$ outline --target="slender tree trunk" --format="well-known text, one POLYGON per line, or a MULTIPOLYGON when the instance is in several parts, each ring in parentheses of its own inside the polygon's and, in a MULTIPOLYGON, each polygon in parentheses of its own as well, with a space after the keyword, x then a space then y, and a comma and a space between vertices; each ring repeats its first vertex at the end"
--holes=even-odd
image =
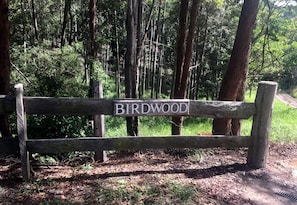
MULTIPOLYGON (((174 87, 173 98, 181 98, 177 95, 179 94, 180 85, 182 82, 181 80, 183 72, 182 68, 183 68, 184 57, 185 47, 186 32, 187 28, 188 16, 188 7, 189 1, 187 0, 182 0, 181 3, 180 9, 179 26, 179 31, 177 47, 177 63, 174 75, 175 78, 174 83, 174 87)), ((181 134, 183 117, 172 117, 172 135, 179 135, 181 134)))
MULTIPOLYGON (((126 23, 127 31, 126 51, 125 62, 125 92, 126 98, 138 98, 138 75, 139 75, 138 71, 137 60, 137 37, 138 15, 138 1, 128 0, 127 19, 127 25, 126 23)), ((131 136, 138 136, 138 117, 126 117, 127 127, 127 134, 131 136)))
MULTIPOLYGON (((146 53, 146 49, 144 49, 145 39, 147 38, 149 31, 152 31, 151 26, 151 22, 153 14, 155 2, 155 0, 152 1, 149 11, 149 14, 144 25, 142 25, 142 13, 143 8, 142 4, 142 0, 139 0, 138 2, 138 6, 137 13, 138 11, 137 18, 137 65, 137 72, 139 72, 141 63, 141 55, 145 55, 146 53), (144 31, 142 34, 141 31, 143 27, 144 31)), ((151 72, 144 71, 144 69, 147 69, 147 71, 150 67, 151 61, 150 63, 150 58, 148 58, 148 64, 144 63, 144 66, 142 66, 143 69, 143 73, 145 73, 149 74, 151 72)), ((150 77, 148 75, 146 80, 145 78, 145 80, 147 83, 147 85, 142 83, 142 93, 144 93, 146 86, 148 89, 149 81, 150 77)), ((150 47, 150 52, 151 50, 151 45, 150 47)), ((139 75, 137 77, 139 80, 139 75)))
POLYGON ((180 8, 179 25, 179 29, 177 47, 177 54, 176 67, 174 75, 174 86, 173 98, 176 98, 176 96, 175 96, 178 92, 180 87, 182 75, 182 66, 184 61, 184 57, 185 45, 184 47, 185 42, 187 26, 188 18, 188 7, 189 1, 187 0, 182 0, 181 3, 180 8))
POLYGON ((187 39, 186 49, 184 62, 183 66, 183 70, 180 88, 178 93, 177 96, 183 98, 187 97, 186 96, 186 93, 190 69, 191 60, 192 58, 193 46, 195 30, 196 26, 196 22, 198 14, 198 9, 200 0, 193 0, 192 6, 190 20, 190 24, 187 39))
MULTIPOLYGON (((146 72, 150 75, 148 75, 149 81, 149 85, 148 89, 150 86, 150 98, 153 98, 154 88, 154 75, 155 75, 154 71, 153 60, 152 60, 154 55, 153 54, 153 43, 154 29, 150 29, 150 38, 149 47, 149 51, 148 62, 149 60, 148 67, 148 72, 146 72)), ((153 24, 153 22, 150 23, 153 24)), ((152 24, 151 27, 153 27, 152 24)))
MULTIPOLYGON (((194 37, 196 25, 196 21, 198 14, 198 9, 200 0, 193 0, 191 12, 190 17, 190 23, 186 42, 185 43, 186 36, 188 12, 188 1, 186 0, 181 1, 180 20, 180 27, 178 44, 177 65, 175 76, 174 95, 173 97, 177 99, 181 99, 185 98, 186 94, 189 75, 189 70, 192 57, 192 53, 194 37)), ((182 126, 183 118, 178 116, 179 117, 173 117, 172 120, 173 124, 172 125, 172 135, 180 135, 182 126)))
POLYGON ((114 13, 115 17, 114 20, 114 24, 113 28, 115 39, 115 67, 116 65, 115 72, 115 77, 116 75, 115 81, 117 97, 119 98, 120 96, 120 85, 121 81, 120 76, 120 52, 119 41, 119 37, 118 30, 116 25, 118 21, 117 18, 117 12, 115 9, 114 13))
MULTIPOLYGON (((23 43, 24 53, 28 52, 27 51, 27 34, 26 23, 27 25, 26 18, 26 14, 25 12, 27 8, 26 1, 22 0, 22 23, 23 29, 22 27, 23 39, 23 43)), ((24 66, 26 69, 26 63, 27 63, 25 60, 24 66)))
POLYGON ((39 38, 38 35, 39 37, 38 32, 38 24, 36 14, 35 4, 34 0, 31 0, 32 14, 32 19, 34 27, 34 32, 36 41, 38 42, 39 38))
POLYGON ((68 34, 68 39, 67 37, 69 45, 73 45, 72 44, 74 38, 73 34, 74 36, 74 16, 71 11, 71 8, 69 12, 70 22, 70 26, 68 34))
MULTIPOLYGON (((7 0, 0 0, 0 95, 7 95, 9 94, 10 72, 10 66, 9 47, 9 31, 8 10, 8 5, 7 0)), ((8 119, 8 115, 0 115, 0 128, 1 136, 4 137, 9 137, 11 136, 8 119)))
MULTIPOLYGON (((162 74, 164 70, 164 56, 165 44, 161 41, 163 41, 163 37, 165 34, 165 24, 163 20, 158 22, 162 25, 161 26, 160 30, 161 34, 160 40, 161 44, 160 48, 159 63, 159 74, 158 72, 159 77, 158 80, 159 78, 158 94, 157 98, 159 98, 162 93, 164 82, 164 75, 162 74)), ((165 19, 166 7, 166 1, 164 1, 160 0, 160 5, 159 9, 162 9, 163 7, 162 17, 160 18, 165 19)))
MULTIPOLYGON (((74 42, 78 42, 78 18, 76 12, 73 16, 73 40, 74 42)), ((75 12, 79 11, 78 10, 77 6, 78 7, 75 3, 75 12)))
POLYGON ((156 28, 154 40, 154 55, 154 63, 156 75, 155 90, 155 97, 157 100, 159 93, 159 89, 161 78, 160 72, 161 72, 160 56, 159 41, 161 30, 162 27, 161 26, 160 20, 161 16, 161 2, 159 2, 158 14, 157 19, 155 23, 155 28, 156 28))
POLYGON ((71 0, 65 0, 64 14, 62 27, 61 34, 61 47, 65 45, 65 36, 66 28, 68 20, 68 15, 70 11, 71 7, 71 0))
MULTIPOLYGON (((90 0, 89 3, 89 22, 90 42, 90 55, 94 60, 96 57, 96 45, 95 47, 96 41, 96 0, 90 0)), ((69 1, 71 0, 67 0, 69 1)))
POLYGON ((90 51, 89 55, 91 59, 90 62, 89 70, 90 72, 90 89, 92 85, 92 82, 91 82, 94 76, 93 62, 96 58, 97 57, 96 42, 96 0, 90 0, 89 5, 89 18, 90 44, 90 51))
MULTIPOLYGON (((241 85, 245 84, 248 69, 249 55, 250 45, 252 38, 252 33, 258 10, 259 0, 245 0, 243 6, 237 30, 237 32, 231 56, 225 76, 224 76, 219 94, 219 100, 235 101, 240 94, 239 93, 245 92, 240 89, 245 87, 241 85)), ((221 134, 230 135, 232 130, 231 129, 231 119, 214 119, 213 124, 213 134, 221 134)))
POLYGON ((206 19, 204 23, 205 26, 203 31, 198 31, 199 37, 196 38, 198 38, 196 46, 197 46, 196 53, 196 58, 197 60, 196 65, 198 65, 197 69, 196 70, 196 78, 195 76, 196 81, 195 86, 196 86, 195 91, 195 99, 199 99, 199 87, 201 83, 202 80, 201 79, 204 74, 203 68, 205 67, 205 62, 204 58, 205 54, 207 40, 208 24, 208 13, 206 9, 206 19), (200 48, 199 49, 198 42, 201 42, 202 44, 200 48))
POLYGON ((151 79, 152 83, 151 94, 151 98, 154 98, 154 96, 156 88, 156 75, 157 59, 157 55, 156 34, 157 36, 156 23, 154 19, 152 22, 153 39, 152 37, 152 53, 151 57, 152 63, 152 69, 151 71, 152 75, 151 79))

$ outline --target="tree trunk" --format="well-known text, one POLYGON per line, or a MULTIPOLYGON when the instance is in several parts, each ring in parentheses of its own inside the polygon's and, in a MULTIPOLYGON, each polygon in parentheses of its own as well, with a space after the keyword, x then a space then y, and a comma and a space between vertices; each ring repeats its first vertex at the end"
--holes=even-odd
POLYGON ((89 5, 89 27, 90 37, 89 41, 90 41, 89 55, 90 59, 89 67, 90 85, 90 89, 92 86, 92 81, 94 77, 94 73, 93 62, 96 58, 97 57, 96 42, 96 0, 90 0, 89 5))
POLYGON ((161 67, 160 60, 160 56, 159 41, 161 30, 161 25, 160 21, 161 15, 161 2, 159 2, 158 14, 157 19, 155 22, 155 28, 154 45, 154 63, 156 79, 155 80, 155 96, 153 96, 157 99, 158 98, 159 90, 159 85, 161 80, 160 71, 161 70, 160 65, 161 67))
POLYGON ((65 45, 65 32, 67 24, 68 18, 68 14, 70 13, 71 5, 71 0, 67 0, 65 1, 64 14, 62 27, 61 36, 61 47, 65 45))
MULTIPOLYGON (((241 132, 241 120, 239 119, 232 119, 231 124, 231 131, 232 135, 240 136, 241 132)), ((246 86, 246 79, 245 79, 241 81, 241 84, 238 91, 236 101, 244 101, 246 86)), ((247 75, 246 76, 247 78, 247 75)))
POLYGON ((115 82, 116 88, 117 98, 120 98, 120 86, 121 82, 120 77, 121 77, 120 66, 120 54, 119 39, 119 35, 117 27, 117 21, 118 23, 117 16, 117 12, 115 9, 114 14, 115 18, 114 19, 113 26, 113 30, 115 38, 114 41, 114 46, 115 64, 115 82))
MULTIPOLYGON (((164 21, 159 20, 158 23, 159 24, 161 24, 160 29, 161 36, 160 39, 161 44, 160 48, 159 61, 159 65, 158 80, 159 78, 158 85, 158 95, 155 97, 158 98, 161 96, 163 88, 164 82, 164 75, 162 74, 165 66, 164 65, 164 57, 165 53, 164 52, 165 48, 165 44, 162 42, 165 35, 165 25, 164 21)), ((159 4, 159 10, 161 10, 163 8, 162 16, 161 19, 165 19, 166 7, 166 1, 162 1, 160 0, 159 4)))
MULTIPOLYGON (((9 94, 10 72, 10 66, 9 47, 9 31, 8 10, 8 5, 7 0, 0 0, 0 95, 7 95, 9 94)), ((0 128, 1 136, 4 137, 10 137, 11 135, 8 120, 8 115, 0 115, 0 128)))
MULTIPOLYGON (((182 0, 181 3, 180 7, 179 26, 179 30, 177 46, 177 54, 176 67, 174 75, 174 85, 173 94, 172 98, 178 98, 177 94, 179 93, 180 83, 181 85, 182 71, 182 67, 184 60, 184 56, 186 32, 187 28, 188 16, 188 7, 189 1, 187 0, 182 0)), ((172 117, 172 135, 180 135, 181 133, 182 117, 172 117)))
MULTIPOLYGON (((138 28, 137 30, 138 22, 138 1, 128 0, 127 19, 126 29, 127 29, 126 53, 125 60, 125 92, 126 98, 138 98, 138 74, 139 76, 137 61, 137 34, 138 28)), ((131 136, 138 136, 138 117, 127 117, 126 119, 127 125, 127 134, 131 136)))
MULTIPOLYGON (((177 55, 177 64, 175 76, 174 93, 173 98, 177 99, 181 99, 185 98, 186 94, 189 75, 189 71, 192 55, 193 43, 196 25, 196 21, 198 14, 198 9, 200 0, 193 0, 191 12, 190 17, 190 23, 186 42, 185 43, 186 36, 188 12, 188 0, 184 0, 181 2, 180 19, 180 25, 177 55)), ((179 116, 172 118, 172 135, 180 135, 182 126, 183 118, 179 116)))
POLYGON ((36 41, 38 42, 39 38, 38 35, 39 37, 38 32, 38 26, 36 14, 35 4, 34 0, 31 0, 32 15, 32 19, 34 27, 34 33, 36 41))
MULTIPOLYGON (((240 94, 245 92, 239 88, 244 88, 243 84, 245 84, 248 69, 249 55, 250 45, 252 38, 252 34, 258 10, 259 0, 245 0, 243 5, 239 22, 236 36, 231 56, 226 73, 223 79, 220 91, 218 100, 235 101, 240 94)), ((230 135, 232 130, 231 129, 231 119, 214 119, 213 124, 213 134, 221 134, 230 135)))

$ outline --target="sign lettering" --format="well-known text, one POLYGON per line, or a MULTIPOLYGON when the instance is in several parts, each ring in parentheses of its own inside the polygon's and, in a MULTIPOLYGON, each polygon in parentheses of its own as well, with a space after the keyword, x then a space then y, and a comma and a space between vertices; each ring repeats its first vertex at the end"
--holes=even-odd
POLYGON ((161 115, 159 116, 165 115, 169 116, 172 115, 188 115, 189 113, 189 101, 187 100, 133 100, 115 100, 114 103, 114 115, 119 116, 135 116, 140 115, 138 116, 145 115, 161 115))

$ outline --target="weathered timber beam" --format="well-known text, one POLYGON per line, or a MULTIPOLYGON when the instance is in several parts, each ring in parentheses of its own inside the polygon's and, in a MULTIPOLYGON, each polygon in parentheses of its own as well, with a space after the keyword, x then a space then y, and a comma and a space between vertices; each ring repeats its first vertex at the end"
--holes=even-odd
POLYGON ((0 114, 8 114, 14 112, 15 112, 16 108, 15 98, 14 96, 0 95, 0 114))
POLYGON ((19 142, 17 138, 0 138, 0 153, 8 153, 12 154, 20 152, 19 151, 19 142))
POLYGON ((252 116, 252 115, 256 113, 256 109, 254 103, 239 102, 227 101, 197 101, 191 100, 190 103, 190 110, 191 116, 201 117, 216 118, 225 118, 234 119, 232 118, 246 119, 252 116))
MULTIPOLYGON (((173 105, 173 111, 175 111, 177 103, 183 103, 179 109, 185 111, 184 103, 188 103, 188 108, 187 112, 166 112, 168 113, 161 112, 157 113, 149 112, 139 113, 135 112, 134 114, 124 115, 122 116, 148 116, 146 115, 155 116, 172 116, 176 115, 215 118, 235 118, 246 119, 253 115, 256 111, 254 103, 223 101, 207 101, 183 100, 133 100, 125 99, 121 100, 107 99, 79 98, 72 98, 62 97, 58 98, 48 97, 24 97, 24 103, 27 114, 70 115, 93 115, 97 114, 112 115, 115 113, 115 103, 132 104, 138 105, 145 104, 155 105, 161 103, 169 105, 173 105)), ((15 96, 0 96, 0 113, 10 113, 15 111, 15 96)))
POLYGON ((257 109, 257 113, 254 115, 251 134, 251 140, 248 152, 247 162, 250 168, 262 168, 266 166, 267 156, 269 149, 269 141, 271 125, 272 117, 272 112, 274 103, 274 99, 277 91, 278 85, 276 82, 264 81, 260 81, 258 87, 255 101, 255 105, 257 109))
POLYGON ((97 138, 93 137, 79 138, 73 138, 67 139, 63 138, 59 139, 48 139, 28 140, 27 143, 28 151, 32 152, 45 153, 59 153, 77 151, 87 151, 110 150, 130 150, 153 149, 161 149, 184 148, 205 148, 222 147, 229 148, 248 147, 249 143, 249 137, 245 136, 159 136, 157 137, 128 137, 106 138, 97 138))
POLYGON ((69 115, 92 115, 99 114, 112 115, 113 107, 113 100, 106 99, 84 98, 67 98, 59 97, 61 98, 43 97, 24 97, 24 101, 25 107, 27 114, 46 114, 69 115))
MULTIPOLYGON (((96 114, 113 115, 115 111, 114 110, 114 103, 132 103, 131 100, 96 99, 88 98, 61 98, 25 97, 24 102, 26 109, 27 114, 47 114, 70 115, 92 115, 96 114)), ((149 115, 154 116, 162 116, 167 115, 171 116, 176 115, 193 116, 217 118, 239 118, 244 119, 248 118, 255 113, 255 107, 253 103, 236 102, 210 101, 199 101, 187 100, 189 103, 189 109, 187 113, 166 113, 162 112, 156 113, 146 113, 148 112, 130 114, 129 116, 145 116, 149 115)), ((162 100, 133 100, 134 104, 141 106, 141 104, 155 104, 160 103, 175 104, 180 101, 162 100)), ((184 99, 180 102, 186 102, 184 99)))

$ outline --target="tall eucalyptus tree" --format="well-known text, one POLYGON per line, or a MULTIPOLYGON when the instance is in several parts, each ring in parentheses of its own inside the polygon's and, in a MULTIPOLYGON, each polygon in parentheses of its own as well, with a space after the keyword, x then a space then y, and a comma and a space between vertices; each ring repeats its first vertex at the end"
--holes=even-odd
MULTIPOLYGON (((180 8, 179 27, 179 32, 177 46, 177 54, 175 76, 173 98, 178 99, 182 99, 186 97, 187 85, 189 76, 190 66, 192 58, 192 54, 195 30, 196 26, 196 20, 198 15, 198 11, 200 0, 193 0, 190 15, 190 21, 188 26, 188 16, 189 0, 182 0, 180 8)), ((183 118, 181 117, 173 117, 172 120, 173 121, 172 126, 172 135, 181 135, 181 130, 183 118)))
MULTIPOLYGON (((235 101, 243 101, 246 84, 248 69, 249 58, 251 46, 253 30, 255 26, 255 23, 258 10, 259 0, 245 0, 242 9, 237 30, 236 36, 227 70, 223 79, 221 87, 219 94, 219 100, 235 101)), ((239 135, 240 131, 240 121, 234 120, 232 125, 231 123, 231 119, 214 119, 213 124, 213 133, 216 134, 235 135, 239 135)))
MULTIPOLYGON (((0 95, 8 95, 9 91, 10 75, 10 66, 9 47, 9 31, 8 10, 8 4, 7 0, 0 0, 0 95)), ((2 137, 8 137, 11 135, 8 120, 8 116, 6 115, 0 115, 0 130, 2 137)))
MULTIPOLYGON (((126 98, 138 98, 138 92, 139 74, 139 70, 137 62, 137 48, 138 42, 137 44, 138 28, 139 24, 138 20, 139 2, 140 1, 128 0, 127 13, 126 29, 127 29, 126 51, 125 62, 125 94, 126 98)), ((127 134, 131 136, 138 136, 138 117, 126 117, 127 127, 127 134)))

